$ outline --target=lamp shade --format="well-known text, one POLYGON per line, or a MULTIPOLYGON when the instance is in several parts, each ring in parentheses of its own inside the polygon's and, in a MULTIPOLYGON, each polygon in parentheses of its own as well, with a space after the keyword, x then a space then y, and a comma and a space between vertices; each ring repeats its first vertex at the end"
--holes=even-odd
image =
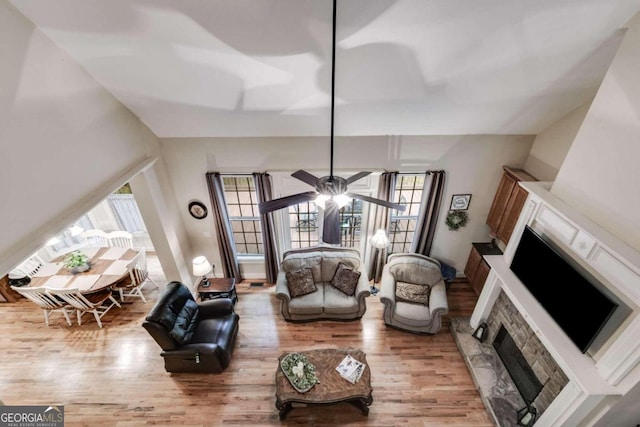
POLYGON ((386 248, 389 244, 390 242, 389 238, 385 235, 385 230, 381 229, 380 229, 376 231, 376 233, 369 239, 369 243, 372 247, 380 249, 386 248))
POLYGON ((194 258, 192 263, 193 273, 194 276, 204 276, 212 271, 212 266, 209 262, 205 256, 199 256, 194 258))

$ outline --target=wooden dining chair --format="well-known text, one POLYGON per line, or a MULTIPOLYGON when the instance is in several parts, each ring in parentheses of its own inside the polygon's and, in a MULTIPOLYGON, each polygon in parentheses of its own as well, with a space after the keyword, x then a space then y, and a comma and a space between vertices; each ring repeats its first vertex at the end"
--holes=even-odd
POLYGON ((115 284, 113 288, 119 292, 121 301, 124 301, 124 297, 140 297, 145 304, 146 300, 142 293, 142 289, 148 281, 152 282, 158 289, 159 286, 149 275, 146 259, 146 252, 142 250, 128 263, 127 268, 129 275, 115 284))
POLYGON ((124 248, 133 249, 133 236, 130 232, 121 230, 117 230, 109 233, 107 235, 109 242, 109 246, 114 247, 120 247, 124 248))
POLYGON ((51 312, 62 312, 69 326, 73 324, 72 323, 68 314, 69 304, 63 300, 58 299, 50 295, 45 287, 31 287, 25 286, 21 287, 11 286, 12 289, 38 305, 43 311, 46 325, 49 326, 49 317, 51 312))
POLYGON ((40 269, 44 265, 44 261, 36 254, 34 254, 28 258, 10 272, 14 275, 19 275, 23 277, 33 277, 40 269))
POLYGON ((107 233, 102 230, 96 229, 89 229, 80 234, 86 241, 88 246, 99 247, 109 247, 110 245, 109 239, 107 233))
POLYGON ((107 289, 89 294, 83 294, 77 289, 48 289, 47 291, 51 296, 59 298, 65 301, 76 310, 78 325, 81 325, 81 318, 83 314, 92 312, 100 328, 103 326, 101 319, 113 306, 121 307, 119 303, 113 298, 111 289, 107 289))

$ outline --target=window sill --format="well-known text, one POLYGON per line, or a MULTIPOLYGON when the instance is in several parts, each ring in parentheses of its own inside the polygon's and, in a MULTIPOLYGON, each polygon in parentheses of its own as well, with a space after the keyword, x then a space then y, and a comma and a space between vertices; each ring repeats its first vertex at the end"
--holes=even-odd
POLYGON ((263 263, 264 261, 264 256, 262 255, 238 255, 238 263, 241 264, 252 264, 263 263))

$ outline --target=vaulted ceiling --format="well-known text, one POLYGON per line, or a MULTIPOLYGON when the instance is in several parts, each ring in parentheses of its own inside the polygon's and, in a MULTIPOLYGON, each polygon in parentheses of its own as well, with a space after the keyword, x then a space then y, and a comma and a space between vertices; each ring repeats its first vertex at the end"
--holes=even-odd
MULTIPOLYGON (((338 0, 337 21, 335 133, 348 135, 535 134, 594 96, 620 42, 624 24, 640 9, 639 0, 338 0)), ((328 135, 330 114, 332 0, 9 0, 12 4, 136 115, 159 137, 277 136, 328 135)))

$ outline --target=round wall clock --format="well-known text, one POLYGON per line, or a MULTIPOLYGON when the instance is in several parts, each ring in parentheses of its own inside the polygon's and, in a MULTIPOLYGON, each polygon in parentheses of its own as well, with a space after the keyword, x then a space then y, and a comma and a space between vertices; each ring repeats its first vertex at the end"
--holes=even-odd
POLYGON ((202 219, 206 217, 208 213, 208 211, 206 207, 202 202, 198 201, 192 201, 194 202, 190 202, 188 206, 189 212, 194 218, 198 219, 202 219))

